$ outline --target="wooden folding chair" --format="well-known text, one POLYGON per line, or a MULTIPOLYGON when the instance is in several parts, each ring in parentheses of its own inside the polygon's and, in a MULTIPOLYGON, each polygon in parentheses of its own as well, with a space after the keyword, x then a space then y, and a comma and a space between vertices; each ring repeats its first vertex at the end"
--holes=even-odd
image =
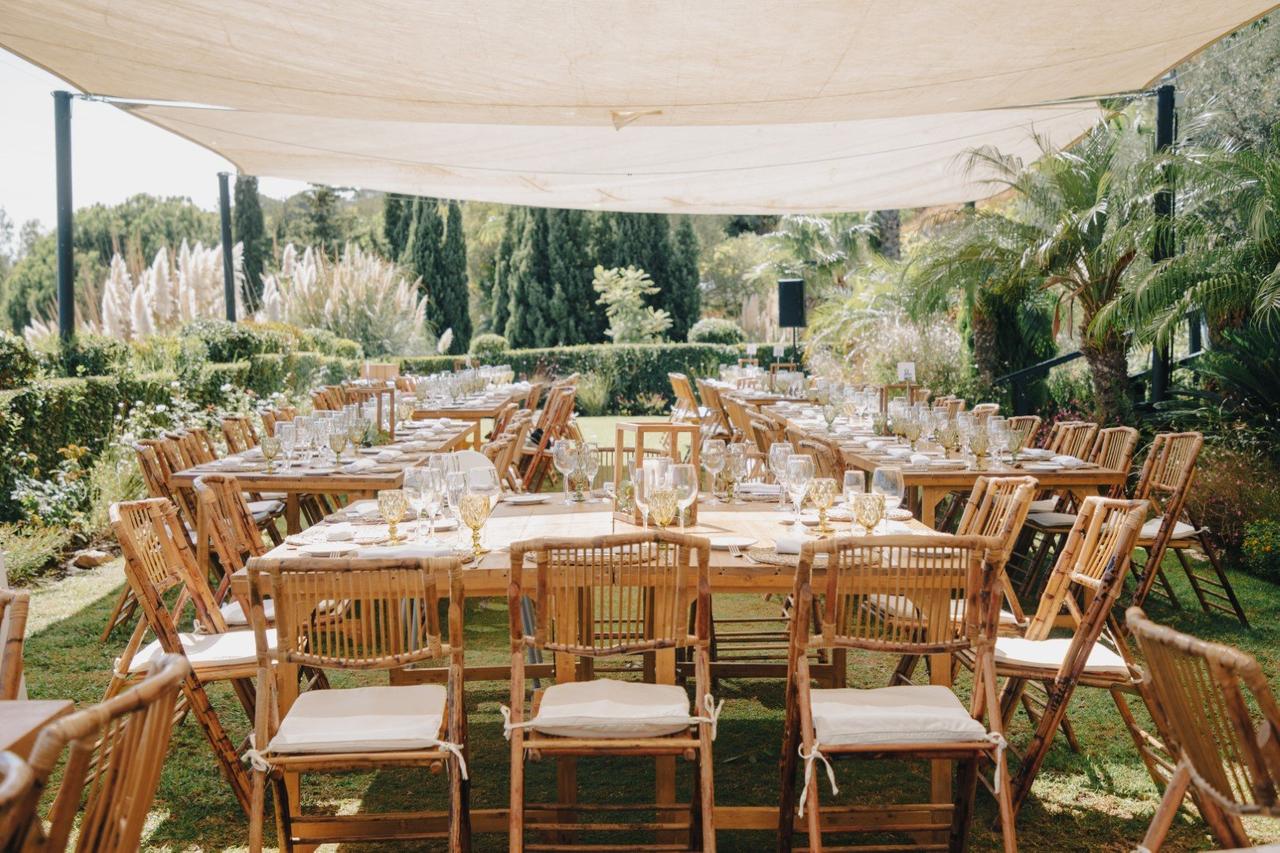
POLYGON ((1230 646, 1204 641, 1150 621, 1139 607, 1131 607, 1126 614, 1126 623, 1145 659, 1145 695, 1151 713, 1166 734, 1177 761, 1159 807, 1138 850, 1148 853, 1159 852, 1181 803, 1189 792, 1217 841, 1224 848, 1252 848, 1253 844, 1240 818, 1252 816, 1280 817, 1277 791, 1280 786, 1280 710, 1266 677, 1255 658, 1230 646))
POLYGON ((29 594, 22 591, 0 589, 0 624, 5 624, 5 632, 0 650, 0 700, 19 700, 24 667, 24 652, 25 630, 29 609, 29 594))
POLYGON ((224 416, 221 420, 221 428, 229 453, 240 453, 259 445, 259 438, 249 418, 242 415, 224 416))
POLYGON ((707 418, 710 422, 709 437, 732 439, 733 432, 725 406, 718 389, 705 379, 698 378, 694 380, 699 396, 707 412, 707 418))
POLYGON ((704 411, 703 407, 699 404, 688 376, 682 373, 670 372, 668 376, 675 400, 671 413, 671 419, 675 422, 694 423, 701 424, 703 419, 704 411))
POLYGON ((1165 551, 1171 550, 1177 558, 1205 613, 1220 612, 1235 616, 1247 629, 1248 620, 1205 529, 1197 524, 1187 511, 1186 501, 1193 483, 1196 462, 1203 443, 1203 436, 1197 432, 1157 434, 1147 456, 1134 497, 1149 501, 1154 516, 1143 525, 1136 544, 1147 556, 1135 573, 1137 585, 1132 601, 1133 606, 1142 606, 1154 588, 1155 580, 1160 579, 1160 590, 1175 607, 1180 606, 1162 566, 1165 551), (1192 548, 1201 549, 1208 561, 1208 571, 1194 565, 1185 553, 1192 548))
POLYGON ((73 848, 78 851, 137 851, 166 757, 180 691, 190 674, 190 666, 179 654, 157 656, 140 682, 119 695, 49 723, 38 735, 29 762, 33 782, 19 811, 31 818, 26 823, 23 850, 33 853, 59 853, 67 849, 73 829, 79 831, 73 848), (56 768, 64 764, 61 782, 48 813, 48 831, 36 814, 38 803, 47 791, 56 768), (82 816, 75 820, 84 803, 82 816))
POLYGON ((1056 455, 1072 455, 1083 459, 1092 445, 1098 430, 1098 423, 1079 421, 1060 421, 1052 424, 1044 446, 1056 455))
MULTIPOLYGON (((974 406, 971 411, 976 423, 985 423, 987 418, 993 415, 998 415, 1000 410, 999 404, 995 403, 979 403, 974 406)), ((960 411, 963 411, 963 401, 961 401, 960 411)))
POLYGON ((174 532, 179 523, 172 504, 160 498, 112 504, 109 517, 124 556, 126 576, 144 614, 116 665, 105 698, 112 698, 163 654, 182 654, 192 666, 182 688, 189 708, 203 728, 221 768, 242 807, 249 813, 249 783, 235 747, 208 699, 204 684, 228 680, 251 720, 254 707, 253 679, 258 671, 252 631, 230 631, 186 540, 174 532), (190 603, 202 632, 180 632, 178 627, 190 603), (157 638, 144 648, 142 644, 149 630, 157 638))
POLYGON ((548 398, 540 420, 541 432, 536 443, 530 448, 526 448, 527 467, 525 468, 523 484, 526 491, 536 492, 541 490, 542 484, 551 465, 551 448, 555 440, 565 437, 573 414, 576 397, 576 387, 570 383, 553 389, 548 398))
POLYGON ((27 831, 33 819, 34 800, 29 796, 34 784, 34 775, 29 765, 13 752, 4 751, 0 753, 0 850, 20 850, 22 837, 27 831))
MULTIPOLYGON (((996 675, 1007 679, 1000 695, 1000 712, 1006 728, 1020 702, 1034 722, 1034 734, 1024 753, 1012 785, 1013 811, 1015 815, 1029 794, 1077 686, 1108 689, 1126 726, 1134 719, 1123 694, 1137 690, 1128 650, 1121 639, 1111 610, 1122 589, 1132 547, 1146 509, 1146 502, 1089 497, 1084 501, 1035 613, 1023 637, 998 636, 994 651, 996 675), (1028 681, 1043 684, 1047 698, 1040 709, 1024 698, 1028 681), (1075 629, 1071 638, 1050 637, 1052 631, 1064 620, 1075 629)), ((961 653, 957 659, 972 668, 973 657, 961 653)), ((1144 744, 1137 744, 1146 761, 1144 744)))
MULTIPOLYGON (((1004 742, 998 709, 992 651, 1000 600, 999 571, 991 557, 1003 546, 995 537, 937 535, 925 536, 849 537, 806 542, 801 549, 794 590, 796 604, 784 725, 778 850, 789 850, 796 817, 806 821, 809 851, 823 851, 823 832, 862 833, 929 833, 933 849, 965 850, 981 759, 991 759, 997 766, 997 780, 1003 780, 1004 742), (817 761, 825 767, 834 793, 838 793, 832 759, 886 758, 961 762, 953 802, 828 806, 819 803, 817 761), (933 657, 930 685, 900 685, 868 690, 848 689, 821 690, 812 688, 808 652, 821 648, 933 657), (966 651, 977 664, 971 704, 967 710, 951 689, 952 657, 966 651), (797 813, 795 774, 802 760, 805 772, 797 813), (809 630, 810 614, 818 612, 818 631, 809 630), (823 574, 813 583, 815 564, 823 574)), ((1008 786, 996 785, 1005 851, 1017 849, 1008 786)), ((947 763, 933 764, 934 800, 950 783, 947 763)), ((863 850, 861 845, 841 845, 833 850, 863 850)), ((896 846, 874 845, 865 849, 906 849, 896 846)))
POLYGON ((400 372, 398 363, 379 363, 366 361, 362 367, 361 378, 368 380, 379 380, 383 381, 394 380, 399 377, 400 372))
MULTIPOLYGON (((653 531, 585 539, 539 539, 511 545, 511 582, 508 595, 511 635, 511 701, 505 729, 511 741, 509 849, 514 853, 525 850, 525 830, 542 829, 555 835, 554 849, 576 849, 567 836, 593 831, 657 832, 657 845, 626 836, 625 849, 716 849, 712 761, 715 715, 709 682, 709 545, 706 539, 668 531, 653 531), (692 798, 687 810, 659 785, 658 803, 632 807, 620 803, 601 806, 577 803, 574 756, 656 757, 659 768, 681 754, 693 763, 692 798), (594 678, 596 663, 628 655, 665 655, 674 650, 688 650, 695 662, 693 711, 683 688, 673 684, 627 682, 594 678), (558 803, 525 804, 525 760, 550 756, 560 758, 558 803), (531 717, 525 714, 525 651, 530 650, 554 652, 556 684, 534 694, 531 717), (532 636, 523 627, 521 596, 533 595, 536 615, 532 636), (526 554, 534 559, 536 588, 524 590, 526 554), (624 822, 620 819, 633 810, 655 812, 657 820, 624 822), (692 599, 698 612, 692 632, 685 629, 685 617, 692 599), (579 820, 594 814, 606 814, 607 824, 579 820), (669 837, 681 831, 688 832, 683 844, 669 837)), ((649 673, 671 669, 656 657, 645 664, 649 673)), ((581 844, 579 850, 623 849, 581 844)))
POLYGON ((258 696, 254 743, 262 745, 248 752, 252 767, 251 851, 262 850, 266 782, 270 779, 275 796, 277 832, 282 850, 289 851, 296 845, 371 840, 447 838, 450 851, 470 850, 464 683, 463 598, 460 561, 455 558, 356 559, 254 558, 248 563, 250 614, 257 642, 258 696), (449 809, 443 829, 440 812, 365 813, 339 816, 303 815, 295 786, 286 779, 297 774, 330 774, 388 767, 416 767, 448 771, 449 809), (360 672, 396 670, 434 660, 447 663, 447 684, 402 684, 306 691, 293 698, 291 667, 360 672), (316 617, 336 601, 343 601, 349 615, 340 621, 316 617), (438 582, 447 578, 448 622, 441 628, 438 582), (274 604, 275 630, 265 619, 267 595, 274 604))

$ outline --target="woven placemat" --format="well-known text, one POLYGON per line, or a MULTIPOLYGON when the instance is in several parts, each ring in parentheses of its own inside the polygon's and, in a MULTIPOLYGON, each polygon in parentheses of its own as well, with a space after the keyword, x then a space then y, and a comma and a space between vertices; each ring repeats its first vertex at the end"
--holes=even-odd
MULTIPOLYGON (((779 554, 774 546, 761 546, 757 545, 747 549, 746 554, 754 560, 764 564, 797 568, 799 561, 799 554, 779 554)), ((816 555, 814 567, 822 567, 826 565, 827 558, 825 554, 816 555)))

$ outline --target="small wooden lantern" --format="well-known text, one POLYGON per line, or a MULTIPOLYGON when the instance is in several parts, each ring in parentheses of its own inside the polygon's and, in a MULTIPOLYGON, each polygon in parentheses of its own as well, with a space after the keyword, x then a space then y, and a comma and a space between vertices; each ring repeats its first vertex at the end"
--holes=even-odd
MULTIPOLYGON (((690 463, 700 473, 700 451, 701 433, 699 425, 667 422, 620 422, 616 425, 613 478, 615 501, 624 501, 623 483, 629 480, 628 461, 633 461, 636 470, 642 469, 644 458, 668 457, 675 463, 690 463)), ((644 520, 634 501, 634 491, 632 491, 628 506, 621 510, 615 502, 614 519, 638 525, 644 520)), ((686 523, 691 526, 697 522, 697 500, 687 510, 686 523)))

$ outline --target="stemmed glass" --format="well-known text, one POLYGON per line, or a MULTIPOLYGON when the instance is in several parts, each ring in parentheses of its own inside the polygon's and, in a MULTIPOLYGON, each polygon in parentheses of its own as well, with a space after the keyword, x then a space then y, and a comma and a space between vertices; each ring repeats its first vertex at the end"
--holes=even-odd
MULTIPOLYGON (((1009 431, 1002 420, 993 424, 989 423, 987 431, 990 445, 995 449, 995 453, 997 457, 997 463, 999 460, 999 455, 1007 446, 1009 439, 1009 431)), ((989 420, 996 421, 996 416, 992 416, 989 420)))
POLYGON ((814 476, 814 466, 813 459, 807 455, 793 454, 787 459, 787 472, 786 476, 787 490, 794 505, 795 515, 794 524, 799 525, 804 501, 814 476))
POLYGON ((778 509, 780 513, 785 508, 786 496, 787 459, 795 452, 790 442, 776 442, 770 445, 769 456, 769 464, 770 470, 779 486, 779 502, 778 509))
POLYGON ((423 480, 427 471, 421 468, 409 468, 404 471, 403 478, 403 489, 406 495, 409 508, 413 510, 415 515, 415 537, 418 541, 422 540, 422 527, 421 523, 422 513, 425 505, 423 480))
POLYGON ((865 475, 863 471, 858 469, 845 470, 843 477, 843 491, 844 503, 849 507, 851 512, 856 495, 865 494, 865 475))
POLYGON ((406 492, 401 489, 391 489, 378 492, 378 508, 383 519, 388 525, 388 532, 389 540, 393 545, 405 541, 405 537, 398 533, 397 526, 403 518, 407 508, 406 492))
POLYGON ((328 441, 330 449, 334 455, 334 461, 335 465, 340 462, 341 454, 349 441, 345 427, 339 419, 335 418, 329 423, 328 441))
POLYGON ((923 425, 922 421, 916 412, 908 411, 902 417, 902 424, 901 429, 902 435, 907 441, 912 452, 916 451, 916 446, 922 432, 923 425))
POLYGON ((904 495, 904 483, 901 469, 889 467, 874 468, 872 479, 871 489, 872 493, 883 497, 883 512, 887 512, 896 509, 901 505, 904 495))
POLYGON ((650 499, 651 489, 656 488, 658 471, 654 469, 647 469, 642 465, 633 469, 633 499, 636 507, 642 514, 642 527, 647 530, 650 508, 650 499))
POLYGON ((858 494, 852 506, 855 522, 862 527, 865 535, 872 535, 875 528, 883 517, 885 509, 884 495, 869 493, 858 494))
POLYGON ((727 502, 731 504, 735 501, 737 495, 740 482, 745 475, 747 467, 747 449, 744 443, 737 442, 727 445, 726 452, 725 471, 729 483, 726 498, 727 502))
POLYGON ((583 443, 580 449, 578 471, 586 478, 586 491, 590 494, 594 493, 594 483, 600 467, 600 458, 598 445, 591 443, 583 443))
POLYGON ((820 477, 813 479, 809 491, 810 498, 818 510, 819 516, 816 530, 822 534, 828 534, 834 531, 827 519, 827 511, 834 502, 836 494, 836 481, 832 478, 820 477))
POLYGON ((578 460, 576 444, 572 439, 559 439, 554 443, 552 453, 553 463, 556 469, 562 476, 564 488, 564 503, 568 505, 571 501, 570 494, 570 479, 572 474, 577 468, 578 460))
POLYGON ((285 470, 290 470, 292 466, 292 459, 297 443, 297 426, 292 422, 277 422, 276 430, 285 458, 285 470))
POLYGON ((495 470, 488 468, 474 468, 465 475, 467 490, 461 501, 461 514, 463 522, 472 530, 472 543, 473 553, 478 557, 489 552, 482 547, 480 531, 492 511, 493 501, 501 493, 501 487, 495 470))
POLYGON ((725 465, 726 444, 722 439, 708 439, 703 445, 701 452, 701 463, 710 475, 711 480, 710 499, 706 502, 710 504, 719 504, 716 488, 718 475, 725 465))
POLYGON ((698 480, 698 472, 692 464, 681 464, 672 465, 670 475, 672 487, 675 491, 680 520, 680 524, 682 531, 686 526, 686 513, 689 507, 696 501, 699 489, 698 480))
POLYGON ((467 489, 467 477, 465 472, 457 471, 451 471, 445 475, 445 493, 450 511, 461 524, 461 500, 467 489))
POLYGON ((277 435, 270 435, 264 433, 260 442, 260 446, 264 460, 266 461, 266 473, 273 473, 273 461, 277 458, 281 451, 281 438, 277 435))

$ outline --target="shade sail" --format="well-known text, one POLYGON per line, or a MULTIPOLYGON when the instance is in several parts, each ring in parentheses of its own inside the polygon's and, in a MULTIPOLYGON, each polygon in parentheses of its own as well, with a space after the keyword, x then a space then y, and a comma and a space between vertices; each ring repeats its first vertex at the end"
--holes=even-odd
POLYGON ((247 172, 467 198, 641 210, 810 210, 917 205, 981 197, 988 189, 964 174, 955 156, 966 148, 992 143, 1028 154, 1031 126, 1060 143, 1088 124, 1097 107, 1072 102, 1142 88, 1184 57, 1274 5, 1256 0, 1078 0, 1069 3, 1004 0, 572 0, 532 4, 523 0, 182 0, 0 0, 0 43, 92 93, 117 97, 203 103, 231 109, 218 112, 167 107, 139 109, 138 114, 225 154, 247 172))

